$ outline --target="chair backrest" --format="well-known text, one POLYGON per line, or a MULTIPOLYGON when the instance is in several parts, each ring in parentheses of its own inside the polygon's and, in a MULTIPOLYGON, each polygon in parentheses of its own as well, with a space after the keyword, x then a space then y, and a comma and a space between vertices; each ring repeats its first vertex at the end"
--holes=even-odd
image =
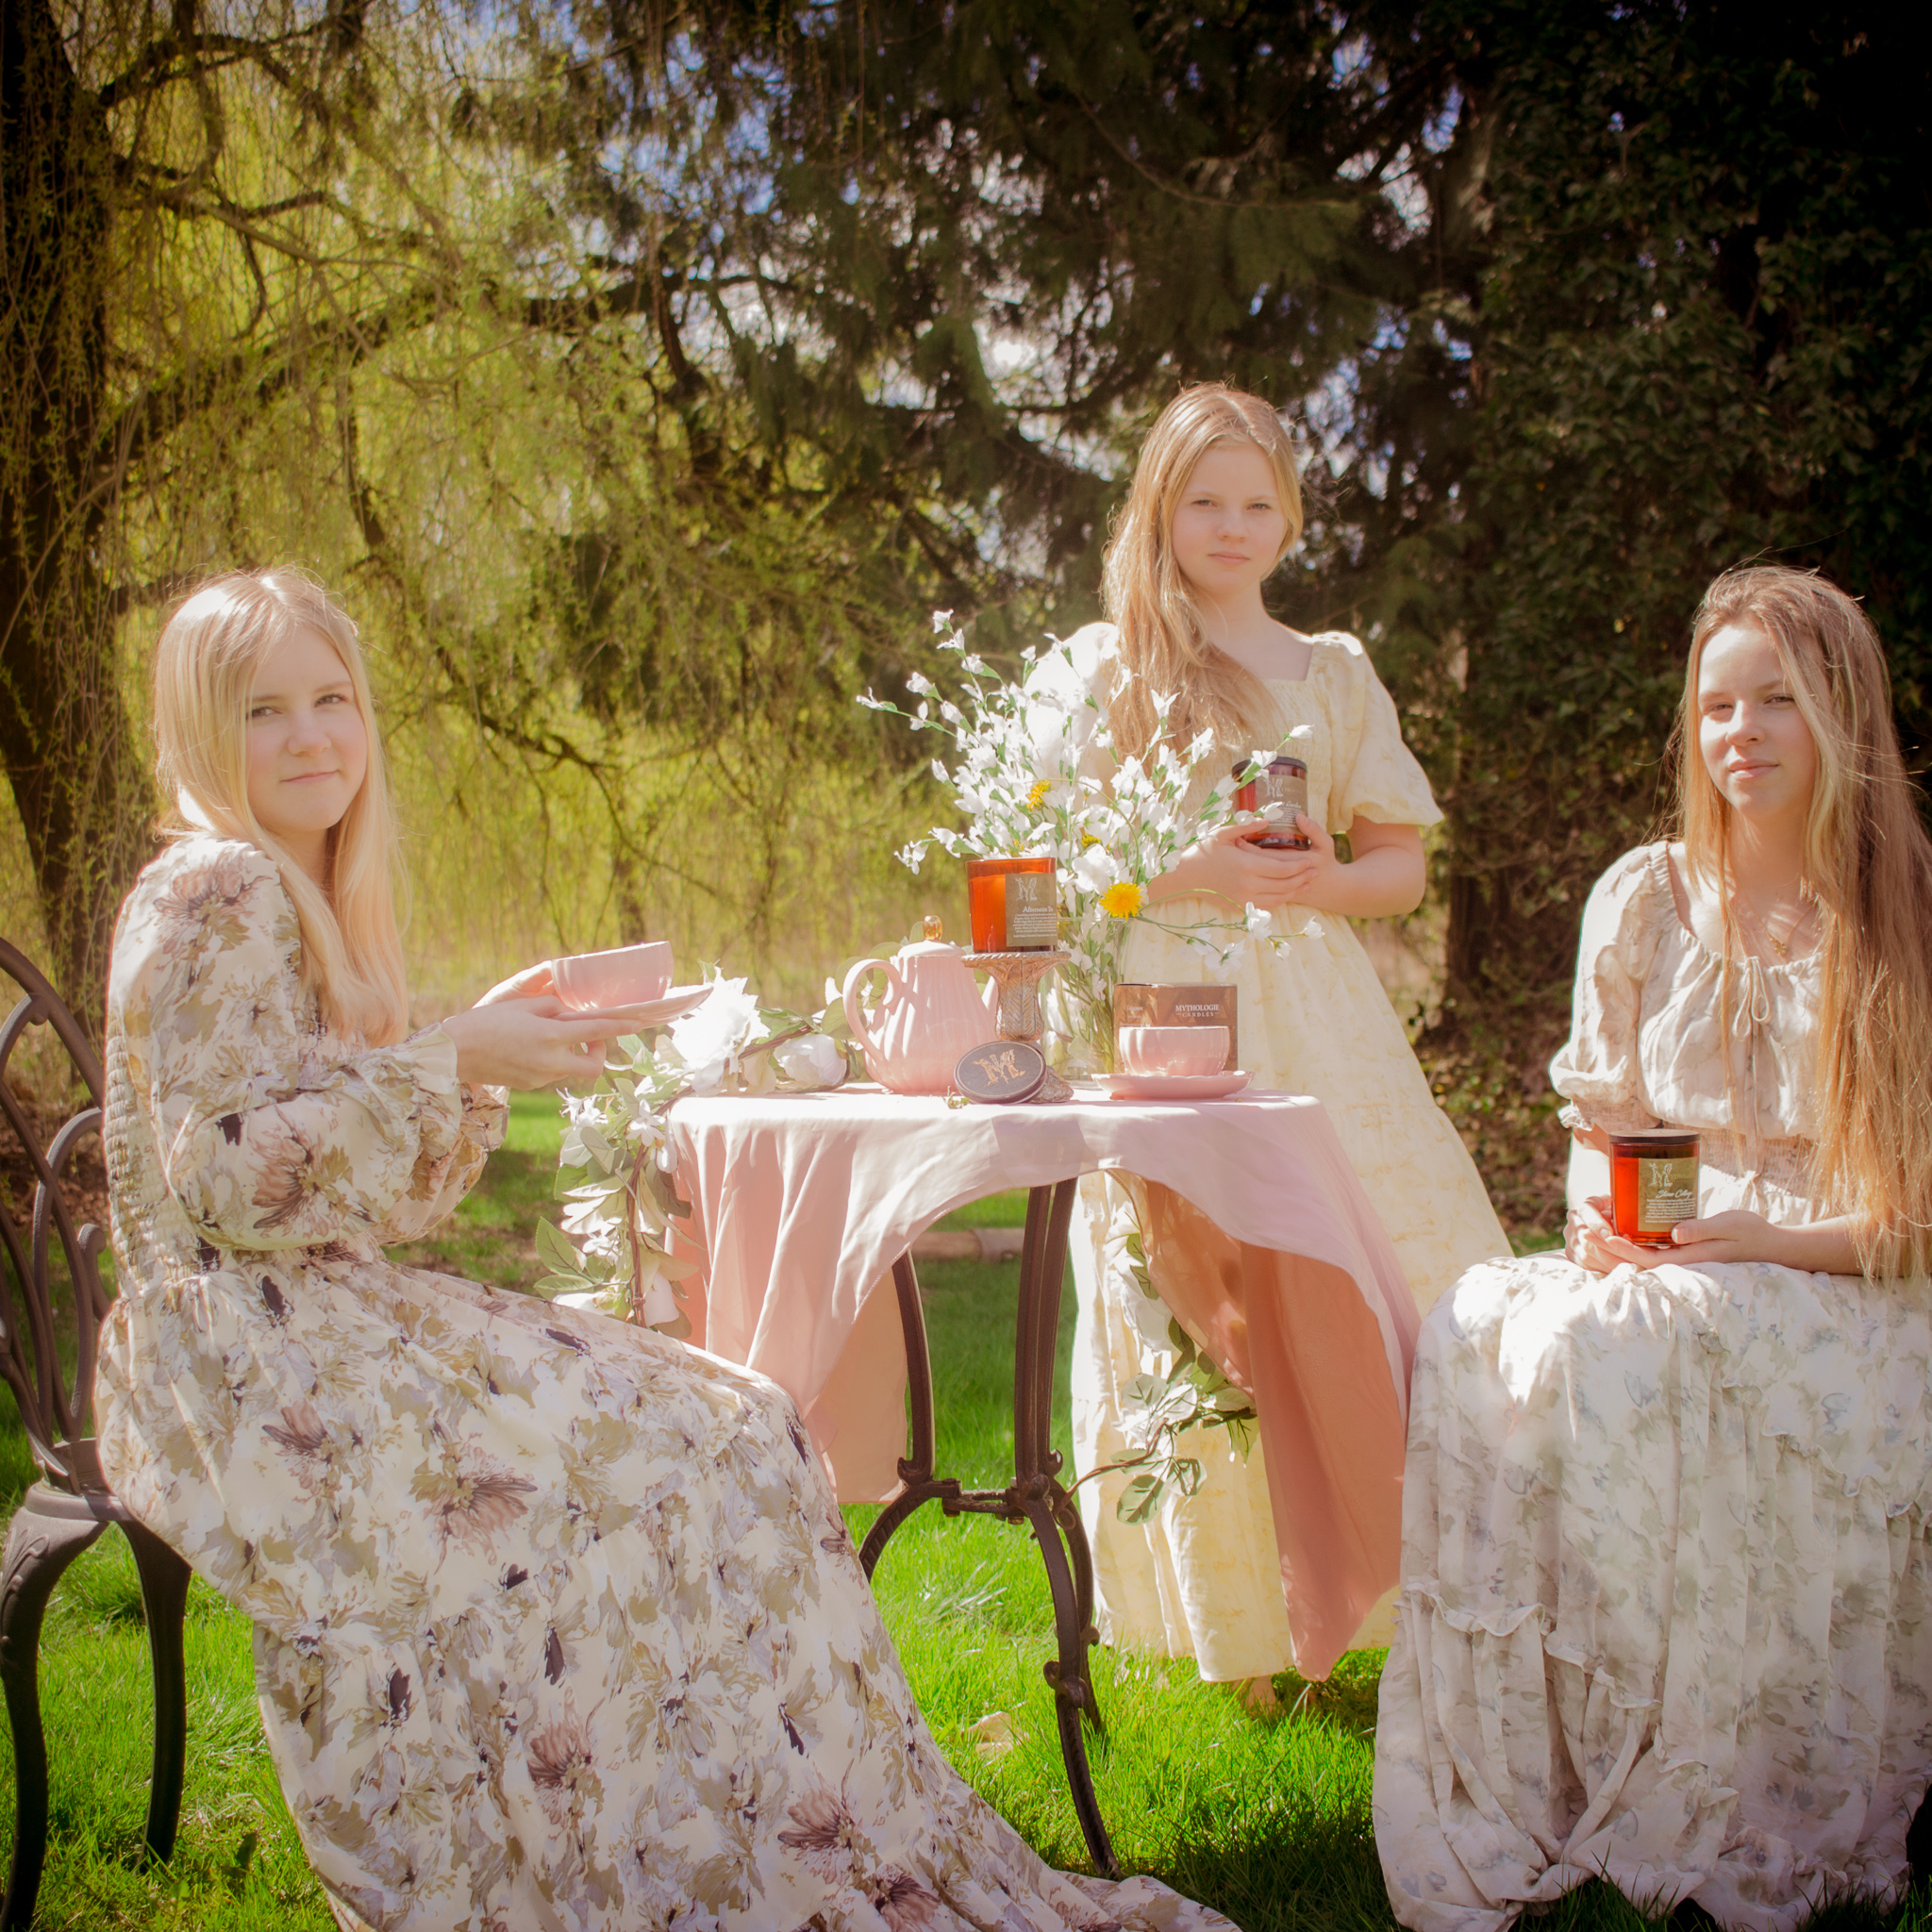
POLYGON ((97 1222, 76 1222, 73 1172, 79 1148, 101 1138, 103 1079, 100 1062, 77 1022, 39 970, 11 944, 0 939, 0 972, 20 986, 24 995, 0 1024, 0 1116, 22 1152, 0 1154, 13 1173, 0 1183, 0 1370, 14 1393, 35 1459, 49 1478, 75 1492, 99 1487, 98 1468, 83 1429, 90 1410, 100 1324, 108 1306, 96 1261, 108 1238, 97 1222), (25 1035, 37 1024, 50 1027, 89 1100, 46 1134, 16 1087, 10 1062, 25 1035), (71 1382, 62 1378, 54 1269, 57 1242, 71 1297, 75 1365, 71 1382))

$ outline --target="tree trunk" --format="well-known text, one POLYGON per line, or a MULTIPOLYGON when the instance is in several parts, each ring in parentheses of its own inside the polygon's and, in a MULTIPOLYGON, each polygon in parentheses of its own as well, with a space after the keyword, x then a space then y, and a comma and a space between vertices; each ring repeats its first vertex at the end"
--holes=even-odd
POLYGON ((103 1008, 108 947, 117 901, 147 849, 151 797, 123 708, 114 607, 99 551, 112 534, 119 477, 99 446, 107 353, 105 289, 112 216, 112 156, 102 114, 73 71, 47 0, 9 0, 0 11, 0 756, 25 831, 49 947, 48 972, 70 1003, 97 1027, 103 1008))

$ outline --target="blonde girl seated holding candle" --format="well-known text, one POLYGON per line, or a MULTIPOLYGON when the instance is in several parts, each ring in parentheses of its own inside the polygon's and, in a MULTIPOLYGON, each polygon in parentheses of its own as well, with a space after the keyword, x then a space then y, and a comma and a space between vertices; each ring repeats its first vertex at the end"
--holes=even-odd
MULTIPOLYGON (((1509 1248, 1469 1155, 1439 1107, 1349 918, 1407 913, 1421 902, 1426 878, 1420 829, 1441 816, 1362 644, 1341 632, 1303 635, 1267 614, 1260 590, 1299 539, 1303 515, 1291 441, 1274 410, 1259 397, 1209 384, 1184 391, 1164 411, 1144 443, 1104 566, 1108 622, 1075 633, 1035 672, 1071 694, 1091 694, 1110 726, 1115 758, 1143 752, 1156 739, 1155 693, 1174 693, 1167 735, 1180 749, 1209 728, 1223 748, 1197 780, 1197 792, 1297 725, 1308 730, 1292 747, 1307 765, 1307 852, 1261 849, 1237 827, 1196 847, 1153 887, 1160 924, 1137 924, 1124 953, 1129 981, 1235 984, 1241 1061, 1257 1088, 1309 1092, 1322 1100, 1424 1307, 1468 1264, 1509 1248), (1251 906, 1284 912, 1287 926, 1311 928, 1280 948, 1242 946, 1224 969, 1214 961, 1229 923, 1251 906), (1348 834, 1354 862, 1339 860, 1338 833, 1348 834)), ((1218 1431, 1190 1444, 1208 1471, 1193 1498, 1169 1494, 1157 1521, 1136 1527, 1117 1520, 1124 1473, 1083 1491, 1106 1639, 1195 1659, 1205 1678, 1264 1680, 1294 1664, 1261 1448, 1243 1458, 1218 1431)), ((1074 1433, 1078 1468, 1120 1462, 1134 1453, 1123 1422, 1123 1393, 1138 1375, 1166 1367, 1166 1311, 1141 1292, 1123 1253, 1135 1215, 1121 1182, 1088 1177, 1072 1248, 1083 1289, 1074 1367, 1074 1433)), ((1387 1641, 1386 1607, 1358 1641, 1387 1641)))
POLYGON ((1652 1916, 1692 1898, 1724 1925, 1790 1932, 1828 1901, 1860 1892, 1886 1910, 1906 1880, 1907 1828, 1932 1777, 1932 1296, 1925 1274, 1932 1213, 1932 853, 1894 737, 1884 652, 1860 608, 1821 577, 1761 566, 1719 578, 1696 616, 1677 736, 1682 838, 1627 853, 1596 884, 1582 920, 1572 1038, 1551 1068, 1578 1141, 1565 1253, 1474 1268, 1426 1317, 1412 1382, 1399 1629, 1382 1678, 1374 1783, 1375 1831, 1396 1918, 1418 1932, 1497 1932, 1520 1912, 1603 1874, 1652 1916), (1659 1252, 1618 1237, 1603 1170, 1605 1136, 1665 1124, 1701 1130, 1702 1206, 1659 1252))
POLYGON ((105 1324, 95 1397, 101 1461, 118 1497, 253 1622, 260 1712, 294 1821, 341 1925, 394 1932, 632 1932, 643 1927, 1008 1928, 1202 1932, 1227 1923, 1144 1878, 1115 1885, 1056 1874, 950 1771, 919 1716, 822 1470, 789 1398, 765 1380, 649 1331, 390 1262, 381 1244, 421 1234, 457 1204, 503 1132, 503 1086, 544 1086, 581 1073, 621 1022, 565 1014, 539 968, 441 1023, 411 1033, 394 914, 391 810, 356 626, 316 585, 272 570, 216 579, 177 609, 158 644, 155 730, 175 838, 123 907, 109 973, 106 1132, 120 1293, 105 1324))

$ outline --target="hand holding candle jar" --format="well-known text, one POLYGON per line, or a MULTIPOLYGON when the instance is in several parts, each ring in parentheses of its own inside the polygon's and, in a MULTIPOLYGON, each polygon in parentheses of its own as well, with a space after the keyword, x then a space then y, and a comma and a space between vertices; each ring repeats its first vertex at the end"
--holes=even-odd
POLYGON ((1668 1248, 1673 1245, 1673 1230, 1679 1222, 1696 1220, 1699 1210, 1699 1137, 1697 1132, 1670 1126, 1642 1131, 1611 1134, 1612 1224, 1618 1237, 1645 1247, 1668 1248))
POLYGON ((1311 841, 1295 827, 1296 817, 1308 811, 1307 765, 1301 758, 1284 754, 1274 757, 1262 768, 1247 762, 1235 766, 1233 774, 1238 782, 1234 800, 1237 811, 1265 814, 1262 824, 1257 828, 1250 842, 1262 849, 1309 850, 1311 841), (1253 777, 1243 776, 1253 770, 1253 777))

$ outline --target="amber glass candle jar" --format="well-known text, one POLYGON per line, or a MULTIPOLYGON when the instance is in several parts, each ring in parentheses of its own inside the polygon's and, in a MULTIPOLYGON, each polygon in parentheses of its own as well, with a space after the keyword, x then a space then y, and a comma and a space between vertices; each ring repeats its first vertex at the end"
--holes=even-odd
POLYGON ((1049 857, 972 858, 968 860, 969 913, 973 950, 977 952, 1049 950, 1057 943, 1058 910, 1055 861, 1049 857))
MULTIPOLYGON (((1309 850, 1311 841, 1295 828, 1296 816, 1307 811, 1307 765, 1302 759, 1285 755, 1274 758, 1253 780, 1238 785, 1234 798, 1237 810, 1257 812, 1274 803, 1283 808, 1278 819, 1268 823, 1252 837, 1249 842, 1265 849, 1309 850)), ((1234 775, 1239 779, 1248 767, 1245 763, 1235 767, 1234 775)))
POLYGON ((1673 1246, 1672 1231, 1678 1222, 1696 1219, 1699 1206, 1699 1134, 1673 1126, 1637 1132, 1610 1134, 1613 1223, 1617 1236, 1643 1246, 1666 1248, 1673 1246))

